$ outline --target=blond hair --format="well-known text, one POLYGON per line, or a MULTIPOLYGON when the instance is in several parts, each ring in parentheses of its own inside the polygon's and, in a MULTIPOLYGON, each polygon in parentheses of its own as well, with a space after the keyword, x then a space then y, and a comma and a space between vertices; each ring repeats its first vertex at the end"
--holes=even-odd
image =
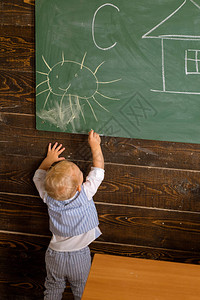
POLYGON ((46 189, 48 195, 53 198, 61 201, 69 199, 74 196, 77 190, 77 188, 79 184, 79 178, 77 170, 79 170, 78 166, 75 164, 66 160, 65 160, 58 163, 50 169, 47 173, 45 180, 45 191, 46 189))

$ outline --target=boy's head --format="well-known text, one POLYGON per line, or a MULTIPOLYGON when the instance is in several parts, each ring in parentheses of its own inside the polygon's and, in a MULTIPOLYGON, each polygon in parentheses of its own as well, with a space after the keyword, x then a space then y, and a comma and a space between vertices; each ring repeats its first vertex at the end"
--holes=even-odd
POLYGON ((73 163, 66 160, 65 160, 58 163, 50 169, 47 173, 45 181, 45 188, 47 192, 48 195, 53 198, 61 201, 69 199, 75 195, 76 191, 81 191, 81 187, 83 180, 83 175, 77 165, 73 163))

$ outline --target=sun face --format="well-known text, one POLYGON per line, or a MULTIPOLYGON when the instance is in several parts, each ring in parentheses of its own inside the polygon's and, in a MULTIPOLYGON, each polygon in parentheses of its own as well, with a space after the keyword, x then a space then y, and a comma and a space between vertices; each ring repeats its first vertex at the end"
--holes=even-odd
POLYGON ((74 97, 78 97, 80 99, 88 99, 95 95, 95 94, 98 89, 98 82, 97 78, 93 72, 88 68, 83 65, 81 69, 81 64, 76 62, 70 61, 63 61, 65 62, 60 62, 54 66, 48 75, 48 80, 49 88, 54 95, 62 96, 65 92, 67 97, 70 95, 74 97))
POLYGON ((71 123, 73 127, 73 121, 81 115, 86 124, 85 116, 83 110, 83 105, 87 104, 89 106, 92 113, 96 121, 98 121, 96 114, 92 105, 92 102, 94 102, 107 112, 109 112, 95 97, 96 94, 100 95, 103 98, 110 100, 119 100, 121 99, 112 98, 104 95, 99 92, 99 84, 107 84, 115 82, 122 79, 118 79, 106 82, 99 82, 96 74, 98 70, 103 64, 103 62, 96 68, 94 72, 91 69, 84 65, 84 61, 86 56, 86 52, 81 63, 75 61, 65 60, 63 53, 62 56, 62 60, 54 65, 53 67, 50 67, 43 56, 42 57, 43 60, 48 69, 48 73, 45 73, 37 71, 39 73, 47 77, 45 80, 37 85, 36 90, 41 85, 45 84, 49 87, 35 95, 38 96, 46 93, 47 95, 44 101, 43 111, 42 118, 47 119, 52 122, 52 118, 59 118, 59 123, 58 127, 63 127, 62 124, 71 123), (50 94, 60 97, 60 104, 55 106, 55 109, 51 109, 50 111, 44 111, 49 99, 50 94))

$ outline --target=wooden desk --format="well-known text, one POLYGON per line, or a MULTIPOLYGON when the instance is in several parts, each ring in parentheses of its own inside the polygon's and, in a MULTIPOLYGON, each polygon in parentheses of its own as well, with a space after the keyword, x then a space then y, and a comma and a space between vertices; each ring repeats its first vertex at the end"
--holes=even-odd
POLYGON ((96 254, 94 257, 91 270, 89 276, 82 299, 83 300, 195 300, 200 299, 200 266, 196 265, 176 263, 132 258, 109 255, 96 254))

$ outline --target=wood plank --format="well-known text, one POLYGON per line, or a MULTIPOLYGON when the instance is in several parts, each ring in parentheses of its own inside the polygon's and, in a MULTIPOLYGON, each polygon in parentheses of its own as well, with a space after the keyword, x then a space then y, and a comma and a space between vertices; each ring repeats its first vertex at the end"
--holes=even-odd
MULTIPOLYGON (((5 70, 0 72, 0 98, 1 114, 2 118, 1 123, 6 120, 5 119, 2 111, 17 113, 15 112, 25 113, 29 113, 29 114, 33 113, 35 109, 34 98, 35 91, 34 87, 34 83, 33 74, 29 73, 27 77, 27 72, 12 72, 12 76, 10 76, 10 73, 5 70)), ((16 116, 15 121, 16 121, 15 125, 17 126, 18 122, 16 116)), ((3 134, 3 127, 2 132, 3 134)))
POLYGON ((171 169, 153 168, 133 166, 114 166, 109 164, 105 166, 106 171, 106 175, 99 192, 97 195, 97 199, 102 202, 111 203, 140 206, 163 208, 164 209, 171 209, 187 211, 193 211, 195 212, 200 211, 199 190, 199 186, 200 182, 199 173, 171 169))
MULTIPOLYGON (((0 57, 1 57, 7 54, 6 53, 5 48, 9 51, 11 51, 13 47, 12 38, 15 42, 16 47, 16 51, 21 48, 19 47, 20 43, 17 48, 17 41, 22 41, 22 43, 30 45, 29 47, 32 53, 34 51, 35 37, 34 27, 34 23, 32 24, 28 24, 25 26, 8 25, 4 24, 0 24, 0 28, 1 28, 0 32, 0 36, 2 40, 7 39, 6 47, 3 48, 3 44, 2 47, 3 51, 0 52, 0 57)), ((20 51, 19 50, 17 54, 18 56, 20 55, 20 51)), ((25 51, 22 51, 22 54, 25 55, 25 51)), ((29 55, 31 54, 28 51, 29 55)))
POLYGON ((1 26, 6 25, 12 25, 16 27, 30 25, 28 24, 33 24, 34 20, 34 6, 29 3, 27 3, 22 0, 1 0, 0 7, 0 22, 1 26))
MULTIPOLYGON (((200 179, 199 172, 191 171, 142 167, 138 166, 117 165, 106 163, 105 168, 105 178, 95 196, 95 201, 99 202, 117 204, 160 208, 165 209, 170 209, 182 211, 187 211, 200 212, 199 188, 200 184, 200 179)), ((35 187, 32 181, 33 175, 41 161, 41 158, 32 158, 31 153, 26 156, 21 156, 21 154, 15 156, 9 155, 4 155, 0 156, 1 171, 0 178, 1 192, 11 193, 13 190, 15 194, 38 195, 35 187)), ((83 161, 75 161, 86 176, 90 168, 91 164, 83 161)), ((26 150, 28 154, 30 145, 27 145, 26 150)))
POLYGON ((33 70, 34 66, 34 58, 35 48, 34 39, 35 41, 34 32, 34 10, 33 1, 26 1, 18 0, 12 1, 10 0, 6 1, 2 0, 0 6, 0 40, 1 44, 0 61, 0 68, 2 71, 6 69, 14 70, 18 69, 22 71, 29 71, 33 70))
POLYGON ((94 241, 90 246, 91 249, 93 253, 100 253, 123 256, 124 256, 147 259, 167 261, 186 263, 193 264, 200 264, 200 252, 185 251, 175 250, 160 248, 146 247, 138 245, 122 244, 108 242, 104 241, 106 242, 94 241))
POLYGON ((91 269, 83 295, 82 299, 87 300, 111 300, 132 299, 139 300, 144 299, 152 300, 156 299, 165 300, 174 299, 189 300, 198 300, 199 298, 200 289, 199 282, 200 270, 199 266, 147 260, 98 254, 97 253, 94 257, 91 269))
MULTIPOLYGON (((16 32, 15 36, 8 36, 8 32, 6 37, 0 35, 0 40, 2 51, 1 50, 0 61, 0 68, 1 72, 5 70, 22 71, 29 71, 29 72, 33 71, 34 65, 34 54, 35 52, 33 38, 28 37, 22 38, 23 37, 18 37, 16 32)), ((31 34, 34 34, 33 30, 31 34)))
POLYGON ((39 197, 31 197, 27 195, 21 195, 0 194, 0 200, 1 210, 0 214, 2 217, 0 221, 1 227, 0 225, 1 230, 9 231, 20 232, 50 236, 51 234, 49 230, 48 219, 48 215, 46 206, 43 202, 39 197))
MULTIPOLYGON (((102 204, 97 202, 96 205, 99 216, 101 230, 103 234, 100 236, 99 241, 120 244, 135 245, 147 247, 196 252, 200 252, 200 213, 181 212, 177 211, 138 207, 130 206, 102 204)), ((7 195, 0 194, 0 203, 1 207, 0 216, 0 229, 7 231, 22 232, 32 234, 50 235, 48 227, 48 219, 47 210, 45 206, 39 198, 33 197, 29 197, 25 195, 7 195)))
POLYGON ((24 0, 24 3, 27 3, 31 5, 35 5, 35 0, 24 0))
MULTIPOLYGON (((10 72, 4 74, 8 75, 6 84, 2 83, 2 90, 0 87, 0 105, 2 108, 0 116, 1 131, 0 135, 1 143, 0 153, 7 153, 7 147, 9 143, 9 153, 13 155, 27 155, 28 152, 33 156, 37 156, 43 158, 45 154, 46 148, 49 142, 57 141, 64 144, 66 148, 65 153, 66 158, 77 160, 91 161, 91 152, 88 146, 86 135, 50 132, 39 131, 35 129, 35 118, 33 79, 31 74, 20 72, 12 72, 16 74, 9 78, 10 72), (20 137, 20 142, 16 148, 16 137, 20 137), (38 139, 41 145, 38 148, 38 139), (20 114, 23 112, 27 114, 20 114)), ((200 145, 194 144, 175 143, 145 140, 106 137, 102 137, 102 146, 106 162, 112 163, 154 167, 199 170, 200 162, 200 145)))
POLYGON ((124 244, 137 245, 156 248, 164 248, 174 250, 192 251, 196 252, 200 251, 200 213, 188 213, 169 210, 164 210, 135 207, 105 205, 96 203, 96 204, 99 215, 100 225, 103 235, 98 239, 102 241, 120 243, 124 244))
POLYGON ((35 41, 34 28, 34 8, 32 5, 26 4, 21 0, 9 1, 1 1, 0 10, 0 40, 1 44, 0 61, 0 69, 5 70, 11 69, 12 70, 20 69, 23 71, 27 70, 30 71, 34 66, 35 41))

